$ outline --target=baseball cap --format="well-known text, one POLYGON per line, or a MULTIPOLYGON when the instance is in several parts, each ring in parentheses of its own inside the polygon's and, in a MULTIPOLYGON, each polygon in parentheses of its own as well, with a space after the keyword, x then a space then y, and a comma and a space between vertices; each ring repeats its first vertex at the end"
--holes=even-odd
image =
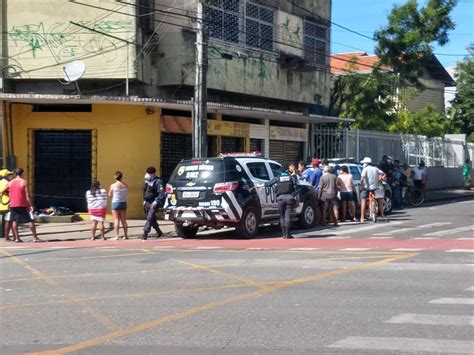
POLYGON ((312 158, 311 164, 314 165, 319 165, 320 163, 320 159, 314 158, 313 160, 312 158))
POLYGON ((10 175, 14 174, 12 173, 14 172, 7 170, 9 169, 4 169, 0 170, 0 176, 3 177, 10 175))
POLYGON ((370 164, 372 163, 372 159, 369 157, 365 157, 362 161, 363 165, 365 163, 370 164))

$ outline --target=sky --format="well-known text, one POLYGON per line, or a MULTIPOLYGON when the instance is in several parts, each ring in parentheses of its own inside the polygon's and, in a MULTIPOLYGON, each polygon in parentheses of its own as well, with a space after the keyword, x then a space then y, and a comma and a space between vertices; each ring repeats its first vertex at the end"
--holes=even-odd
MULTIPOLYGON (((369 39, 350 32, 334 25, 334 23, 343 26, 367 36, 371 37, 376 30, 388 23, 387 17, 393 7, 393 4, 402 4, 406 2, 405 0, 332 0, 332 14, 331 53, 342 53, 364 51, 373 54, 374 50, 375 42, 369 39)), ((474 42, 474 0, 458 0, 458 4, 454 9, 452 13, 452 18, 456 24, 456 28, 449 32, 449 42, 443 47, 436 46, 434 52, 439 61, 447 68, 455 66, 456 61, 460 61, 467 52, 466 47, 472 42, 474 42)), ((418 5, 424 5, 428 0, 418 0, 418 5)))

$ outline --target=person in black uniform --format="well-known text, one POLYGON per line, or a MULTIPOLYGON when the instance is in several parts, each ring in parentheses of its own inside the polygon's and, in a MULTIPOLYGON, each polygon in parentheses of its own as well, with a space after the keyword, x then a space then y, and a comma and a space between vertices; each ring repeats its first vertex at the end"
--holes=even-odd
POLYGON ((296 196, 298 192, 297 187, 297 175, 292 175, 287 171, 280 173, 280 176, 274 178, 265 184, 265 186, 270 186, 276 183, 277 184, 276 193, 280 216, 280 223, 283 239, 290 239, 295 238, 290 233, 292 215, 296 206, 296 196))

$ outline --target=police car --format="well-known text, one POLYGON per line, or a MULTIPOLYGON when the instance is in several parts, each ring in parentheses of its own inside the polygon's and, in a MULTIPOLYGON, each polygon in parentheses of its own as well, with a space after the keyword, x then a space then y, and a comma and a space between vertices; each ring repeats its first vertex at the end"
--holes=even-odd
MULTIPOLYGON (((265 187, 264 183, 279 175, 282 167, 278 162, 262 157, 257 153, 240 153, 223 155, 213 158, 183 160, 177 165, 166 186, 166 199, 163 209, 166 220, 173 221, 178 236, 185 238, 191 238, 195 237, 199 227, 205 226, 218 229, 227 226, 236 228, 237 236, 245 238, 252 238, 257 235, 259 224, 279 222, 279 214, 276 193, 276 185, 265 187)), ((294 221, 298 220, 303 228, 312 228, 317 222, 317 197, 310 185, 303 181, 299 181, 299 203, 295 211, 294 221)))

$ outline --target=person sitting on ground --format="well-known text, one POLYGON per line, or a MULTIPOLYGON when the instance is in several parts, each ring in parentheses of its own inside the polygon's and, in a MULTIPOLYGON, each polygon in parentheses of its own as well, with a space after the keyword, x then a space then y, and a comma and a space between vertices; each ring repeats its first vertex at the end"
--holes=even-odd
POLYGON ((340 169, 342 173, 338 177, 338 186, 340 193, 340 197, 342 204, 342 221, 344 222, 346 219, 346 214, 348 208, 351 216, 351 221, 355 221, 355 212, 354 197, 353 193, 355 190, 353 182, 353 176, 349 172, 348 166, 343 165, 340 169))
POLYGON ((101 240, 106 240, 105 235, 105 230, 104 223, 106 215, 107 201, 107 191, 101 188, 99 181, 96 180, 92 182, 90 190, 86 191, 86 196, 88 208, 92 223, 91 226, 91 240, 96 240, 96 234, 97 226, 99 223, 99 229, 101 236, 101 240))
POLYGON ((339 212, 338 213, 337 184, 337 176, 331 173, 331 167, 327 164, 323 169, 323 175, 320 180, 319 187, 319 197, 322 202, 322 224, 325 225, 326 223, 326 215, 328 208, 334 224, 334 226, 338 226, 339 212))
POLYGON ((372 165, 372 159, 369 157, 365 157, 362 162, 364 165, 361 175, 361 186, 363 189, 360 194, 361 202, 361 214, 360 221, 365 222, 366 203, 369 196, 369 192, 373 192, 378 203, 379 211, 381 217, 384 217, 383 200, 383 196, 381 197, 377 195, 377 191, 381 187, 383 190, 382 182, 385 177, 384 172, 378 168, 372 165))

